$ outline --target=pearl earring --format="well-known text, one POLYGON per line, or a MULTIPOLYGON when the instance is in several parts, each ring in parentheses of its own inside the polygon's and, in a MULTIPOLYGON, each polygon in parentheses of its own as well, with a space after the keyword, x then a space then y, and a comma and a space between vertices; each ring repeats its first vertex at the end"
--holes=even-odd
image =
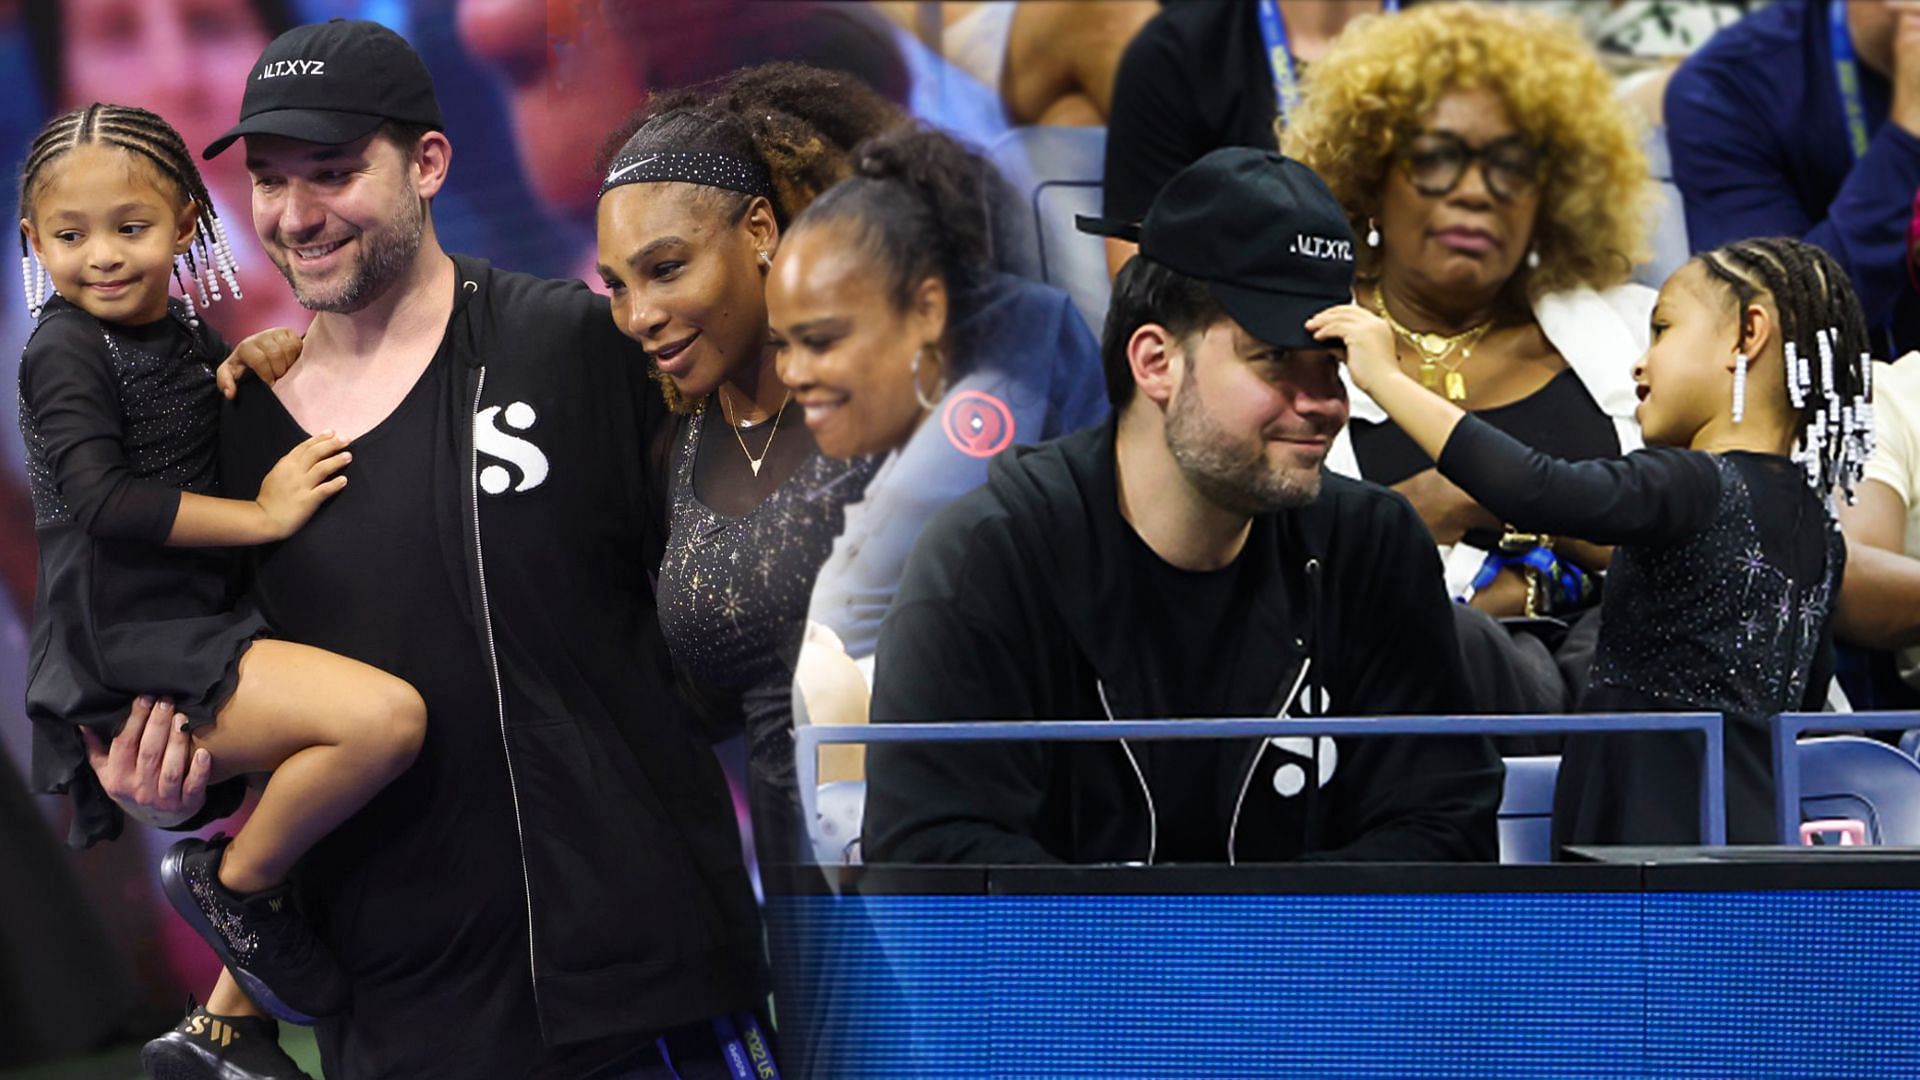
POLYGON ((1381 242, 1381 238, 1374 219, 1369 218, 1369 229, 1365 239, 1366 245, 1370 248, 1375 249, 1379 248, 1381 242))
POLYGON ((1529 269, 1537 269, 1541 261, 1537 248, 1530 248, 1526 258, 1526 263, 1529 269))

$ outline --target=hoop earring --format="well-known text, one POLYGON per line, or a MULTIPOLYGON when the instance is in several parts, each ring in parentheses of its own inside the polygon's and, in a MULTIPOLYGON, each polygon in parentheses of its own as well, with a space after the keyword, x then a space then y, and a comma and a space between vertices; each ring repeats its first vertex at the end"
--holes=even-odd
POLYGON ((1743 421, 1746 392, 1748 357, 1743 353, 1737 353, 1733 379, 1732 404, 1732 422, 1737 425, 1743 421))
POLYGON ((939 375, 934 394, 930 399, 922 388, 920 376, 920 365, 922 357, 929 349, 933 350, 936 364, 941 359, 938 347, 928 342, 917 348, 910 363, 910 378, 918 404, 924 409, 931 412, 937 409, 946 391, 946 380, 944 372, 939 375))

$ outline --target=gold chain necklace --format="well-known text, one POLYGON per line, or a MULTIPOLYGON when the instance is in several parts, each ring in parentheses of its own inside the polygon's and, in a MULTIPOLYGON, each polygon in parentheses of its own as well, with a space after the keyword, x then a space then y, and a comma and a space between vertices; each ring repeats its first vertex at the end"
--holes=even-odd
POLYGON ((1444 375, 1444 393, 1449 402, 1462 402, 1468 397, 1462 367, 1471 357, 1473 349, 1494 326, 1491 319, 1467 330, 1451 335, 1411 330, 1394 317, 1385 304, 1383 290, 1376 287, 1374 291, 1374 307, 1396 334, 1413 346, 1419 355, 1420 364, 1419 379, 1428 390, 1440 391, 1444 375), (1452 365, 1442 362, 1457 349, 1460 355, 1452 365))
POLYGON ((736 438, 751 467, 753 476, 757 477, 777 433, 778 427, 785 408, 791 402, 792 390, 788 390, 779 409, 775 413, 767 441, 757 459, 749 449, 741 432, 741 425, 737 424, 729 407, 724 383, 719 393, 723 416, 736 438))

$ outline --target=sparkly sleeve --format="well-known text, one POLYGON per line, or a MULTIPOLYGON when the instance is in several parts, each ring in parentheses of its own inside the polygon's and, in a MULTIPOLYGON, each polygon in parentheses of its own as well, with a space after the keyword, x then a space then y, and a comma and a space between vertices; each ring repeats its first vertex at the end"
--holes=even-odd
POLYGON ((101 352, 103 348, 91 326, 76 319, 49 320, 30 341, 22 359, 20 379, 23 431, 40 445, 59 498, 88 535, 98 539, 126 539, 165 543, 179 506, 179 491, 166 484, 135 476, 125 459, 123 422, 118 392, 101 352))
POLYGON ((1717 506, 1721 481, 1717 466, 1708 453, 1672 448, 1640 450, 1621 458, 1567 462, 1539 452, 1470 414, 1458 424, 1439 457, 1439 470, 1500 519, 1521 530, 1576 537, 1602 544, 1661 544, 1674 542, 1707 526, 1717 506))

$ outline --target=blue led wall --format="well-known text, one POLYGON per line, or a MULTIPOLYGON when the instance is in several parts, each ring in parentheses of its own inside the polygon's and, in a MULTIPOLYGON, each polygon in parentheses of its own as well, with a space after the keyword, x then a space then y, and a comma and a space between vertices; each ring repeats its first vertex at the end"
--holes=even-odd
POLYGON ((768 908, 785 986, 783 1024, 810 1033, 814 1075, 839 1078, 980 1077, 1920 1077, 1920 892, 1875 890, 1742 893, 1532 893, 1415 895, 775 897, 768 908))

